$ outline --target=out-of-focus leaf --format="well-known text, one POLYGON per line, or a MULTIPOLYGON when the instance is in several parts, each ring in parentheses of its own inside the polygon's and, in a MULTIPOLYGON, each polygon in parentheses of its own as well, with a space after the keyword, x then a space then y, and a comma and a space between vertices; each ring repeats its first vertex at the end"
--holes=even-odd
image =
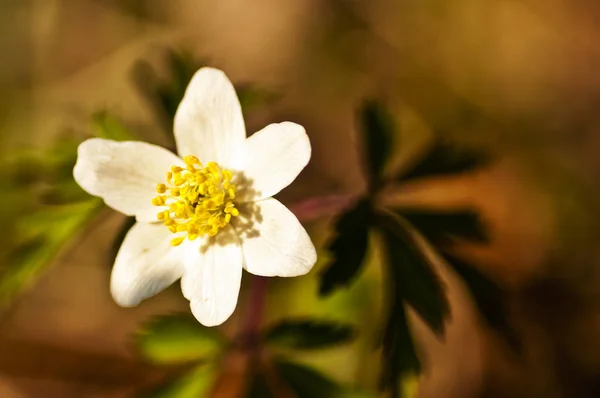
POLYGON ((122 122, 118 118, 107 111, 99 111, 92 115, 91 123, 95 136, 102 138, 118 141, 122 141, 135 140, 136 138, 122 122))
POLYGON ((278 99, 280 95, 274 93, 266 90, 261 89, 254 85, 248 84, 240 84, 236 86, 236 90, 242 109, 246 114, 252 110, 269 104, 278 99))
POLYGON ((271 390, 263 374, 259 373, 254 374, 249 387, 246 394, 246 398, 275 398, 274 394, 271 390))
POLYGON ((186 52, 181 52, 167 51, 165 54, 165 60, 170 76, 166 79, 159 79, 158 75, 153 66, 144 61, 138 62, 133 69, 132 74, 135 84, 141 93, 150 103, 161 117, 161 121, 165 129, 173 140, 172 131, 173 120, 177 109, 185 93, 185 91, 195 72, 200 68, 203 63, 195 58, 190 54, 186 52))
POLYGON ((490 327, 494 330, 514 349, 520 350, 521 346, 521 342, 516 332, 509 321, 508 312, 506 305, 506 296, 501 287, 475 268, 462 260, 450 254, 443 254, 444 258, 447 262, 457 273, 462 279, 467 286, 472 295, 476 305, 481 315, 490 327))
POLYGON ((427 155, 412 166, 401 172, 397 178, 398 180, 403 181, 420 178, 460 173, 471 171, 488 164, 491 160, 489 154, 484 152, 469 148, 460 148, 447 142, 440 140, 434 144, 427 155))
POLYGON ((355 206, 340 217, 335 226, 336 236, 328 248, 334 259, 321 276, 320 285, 320 295, 326 295, 330 293, 341 286, 347 285, 358 273, 363 263, 367 251, 368 241, 368 236, 371 220, 371 203, 367 200, 362 200, 355 206))
POLYGON ((172 381, 165 385, 158 388, 153 391, 138 395, 139 398, 202 398, 207 397, 214 382, 216 372, 213 366, 209 364, 204 364, 196 367, 188 373, 181 377, 172 381))
POLYGON ((337 383, 321 373, 307 366, 291 362, 281 359, 277 359, 275 363, 279 376, 282 378, 294 393, 297 398, 371 398, 376 396, 366 392, 352 389, 337 383))
POLYGON ((111 250, 110 265, 113 265, 119 250, 126 236, 126 235, 136 222, 136 217, 127 217, 124 221, 121 228, 115 238, 112 245, 111 250))
POLYGON ((321 349, 346 343, 352 340, 356 334, 354 328, 350 325, 316 319, 296 320, 285 320, 273 326, 266 332, 265 339, 266 343, 276 347, 302 350, 321 349))
POLYGON ((390 273, 395 278, 391 282, 395 285, 394 289, 398 299, 402 298, 415 309, 432 330, 439 335, 443 335, 445 327, 445 321, 449 314, 450 310, 445 291, 441 281, 424 254, 418 246, 413 236, 405 227, 398 218, 391 215, 383 214, 379 217, 386 246, 390 273))
POLYGON ((389 156, 392 145, 392 140, 395 129, 394 119, 383 106, 383 105, 375 101, 366 101, 358 111, 358 117, 364 148, 364 159, 367 176, 369 182, 372 190, 377 189, 381 181, 381 175, 386 162, 389 156))
POLYGON ((17 233, 19 240, 18 245, 9 253, 8 266, 0 279, 0 303, 5 302, 33 282, 41 273, 64 245, 102 208, 100 199, 92 198, 87 201, 65 205, 44 208, 18 220, 17 233))
POLYGON ((217 329, 205 327, 199 323, 189 314, 173 314, 153 318, 135 335, 135 344, 140 353, 151 362, 159 364, 173 364, 205 359, 213 357, 219 353, 227 342, 217 329))
POLYGON ((449 243, 451 239, 456 238, 481 243, 487 242, 489 238, 486 230, 481 222, 479 215, 474 211, 466 210, 462 210, 455 213, 444 213, 410 209, 402 209, 395 211, 411 224, 431 242, 435 245, 441 245, 449 243))

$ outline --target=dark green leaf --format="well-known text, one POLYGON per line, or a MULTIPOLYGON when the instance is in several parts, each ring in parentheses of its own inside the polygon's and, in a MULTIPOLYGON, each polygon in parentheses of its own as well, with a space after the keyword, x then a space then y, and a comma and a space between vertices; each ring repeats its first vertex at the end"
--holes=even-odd
POLYGON ((153 391, 141 394, 137 397, 142 398, 201 398, 208 397, 214 381, 216 372, 214 368, 210 365, 199 365, 185 375, 158 388, 153 391))
POLYGON ((462 210, 455 213, 446 213, 409 209, 403 209, 395 211, 416 228, 422 235, 435 245, 441 245, 449 243, 453 238, 457 238, 480 243, 484 243, 488 241, 487 231, 482 224, 479 215, 474 211, 466 210, 462 210))
POLYGON ((135 140, 135 136, 127 129, 120 119, 106 111, 101 111, 94 114, 91 121, 95 136, 102 138, 118 141, 122 141, 135 140))
POLYGON ((309 320, 285 320, 275 325, 266 332, 265 339, 267 343, 273 346, 284 348, 303 350, 318 349, 329 348, 329 347, 346 343, 352 340, 355 336, 355 331, 352 326, 323 320, 307 319, 309 320))
POLYGON ((445 321, 450 312, 445 290, 441 281, 415 240, 413 235, 408 231, 398 218, 391 215, 381 214, 380 219, 387 252, 389 267, 394 269, 389 273, 395 278, 391 282, 395 284, 395 290, 398 299, 403 299, 415 309, 419 314, 438 335, 443 335, 444 331, 445 321))
POLYGON ((521 343, 514 329, 509 321, 508 314, 508 310, 506 306, 506 294, 501 287, 475 268, 462 260, 449 254, 443 254, 444 258, 464 281, 472 295, 476 305, 481 315, 491 328, 495 330, 513 349, 520 349, 521 343))
POLYGON ((216 356, 221 350, 226 342, 216 329, 203 326, 189 314, 173 314, 156 317, 149 322, 135 335, 135 344, 142 355, 151 362, 159 364, 173 364, 205 359, 216 356))
POLYGON ((247 392, 246 394, 246 398, 275 398, 275 396, 271 390, 264 376, 260 373, 254 374, 247 392))
POLYGON ((284 380, 294 393, 296 398, 366 398, 375 396, 366 392, 353 389, 340 385, 323 374, 305 365, 289 362, 279 358, 275 363, 279 376, 284 380))
POLYGON ((358 111, 358 115, 364 148, 364 160, 367 171, 367 177, 370 183, 372 189, 377 189, 381 181, 381 175, 386 162, 390 154, 395 127, 394 119, 382 105, 375 101, 366 101, 358 111))
POLYGON ((342 286, 349 284, 353 278, 357 275, 363 263, 367 251, 368 241, 368 232, 370 227, 371 213, 371 206, 370 202, 366 200, 362 200, 354 207, 340 217, 335 226, 336 236, 328 248, 333 257, 333 260, 321 276, 320 285, 320 294, 325 295, 329 294, 334 290, 342 286))
POLYGON ((491 160, 489 154, 478 150, 464 148, 460 148, 447 142, 440 140, 434 144, 427 155, 411 167, 400 173, 398 180, 404 181, 413 179, 466 172, 487 165, 491 160))

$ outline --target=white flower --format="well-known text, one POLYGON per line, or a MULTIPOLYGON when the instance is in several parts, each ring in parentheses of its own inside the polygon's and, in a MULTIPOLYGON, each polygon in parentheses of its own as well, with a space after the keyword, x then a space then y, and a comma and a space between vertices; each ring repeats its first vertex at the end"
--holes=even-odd
POLYGON ((182 293, 190 302, 192 313, 205 326, 216 326, 227 320, 236 307, 241 281, 242 267, 254 275, 290 277, 307 274, 316 261, 316 250, 305 230, 294 215, 272 196, 290 184, 307 164, 311 154, 310 142, 302 126, 289 122, 269 125, 247 139, 241 108, 233 86, 223 72, 212 68, 202 68, 195 74, 176 113, 174 131, 179 157, 164 148, 143 142, 118 142, 96 138, 85 141, 79 147, 74 176, 78 184, 90 194, 103 198, 108 206, 127 215, 136 217, 137 222, 127 234, 117 256, 111 278, 111 292, 116 302, 122 306, 135 306, 142 300, 156 294, 181 278, 182 293))

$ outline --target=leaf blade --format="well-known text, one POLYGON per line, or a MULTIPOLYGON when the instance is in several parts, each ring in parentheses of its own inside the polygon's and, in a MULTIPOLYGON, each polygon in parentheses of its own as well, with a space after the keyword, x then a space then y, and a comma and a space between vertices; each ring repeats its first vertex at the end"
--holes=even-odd
POLYGON ((357 276, 363 264, 367 252, 368 244, 368 236, 370 224, 371 212, 371 204, 366 200, 362 200, 355 206, 340 217, 335 226, 335 230, 337 235, 333 241, 328 247, 328 251, 332 253, 334 259, 321 275, 320 282, 319 295, 324 296, 330 294, 336 289, 342 286, 349 284, 351 280, 357 276))
POLYGON ((427 210, 405 209, 399 209, 394 212, 399 215, 413 226, 428 240, 435 245, 442 245, 447 244, 456 238, 477 243, 485 243, 489 242, 488 232, 481 221, 479 214, 472 210, 461 210, 450 213, 427 210))
POLYGON ((204 327, 188 314, 172 314, 152 318, 134 337, 134 343, 138 351, 148 360, 157 364, 176 364, 205 359, 216 356, 225 345, 225 340, 216 329, 204 327))
POLYGON ((356 334, 353 327, 342 323, 311 319, 303 320, 289 319, 276 324, 267 331, 264 336, 265 342, 270 345, 275 347, 299 350, 310 350, 326 348, 347 343, 353 339, 356 334))
POLYGON ((396 128, 394 119, 384 107, 376 101, 372 100, 366 100, 358 110, 358 117, 364 148, 364 160, 367 173, 367 179, 373 189, 377 188, 381 183, 383 170, 391 151, 392 138, 396 128))

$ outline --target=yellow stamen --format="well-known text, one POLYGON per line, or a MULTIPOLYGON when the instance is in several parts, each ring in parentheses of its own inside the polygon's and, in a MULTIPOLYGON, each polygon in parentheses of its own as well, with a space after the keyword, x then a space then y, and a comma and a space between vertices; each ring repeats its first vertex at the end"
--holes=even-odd
POLYGON ((185 239, 194 240, 203 235, 214 236, 231 222, 232 218, 239 216, 239 212, 234 203, 236 188, 231 182, 233 175, 229 170, 222 170, 216 162, 208 162, 205 168, 197 157, 189 155, 184 157, 185 168, 178 166, 172 166, 166 174, 166 183, 157 184, 156 190, 159 195, 152 199, 152 205, 164 207, 156 216, 170 231, 181 235, 171 240, 171 246, 179 246, 185 239))

